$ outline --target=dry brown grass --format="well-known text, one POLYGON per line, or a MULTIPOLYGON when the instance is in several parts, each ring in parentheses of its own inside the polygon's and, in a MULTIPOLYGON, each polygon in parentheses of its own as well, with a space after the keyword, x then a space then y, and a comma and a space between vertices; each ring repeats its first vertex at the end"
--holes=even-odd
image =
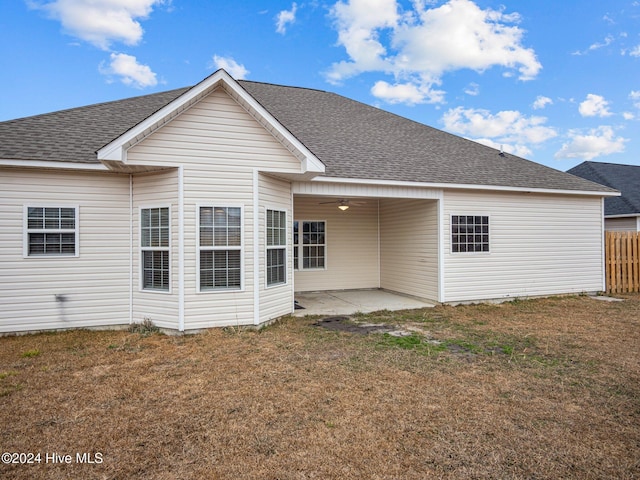
POLYGON ((0 465, 0 477, 22 479, 92 478, 125 479, 129 478, 314 479, 533 478, 628 479, 640 477, 640 296, 629 296, 624 303, 603 303, 584 297, 557 298, 492 305, 449 307, 366 316, 369 320, 416 325, 442 344, 423 343, 413 348, 389 337, 328 331, 311 325, 314 319, 286 319, 261 331, 209 331, 199 335, 176 337, 153 334, 79 331, 0 338, 0 451, 42 453, 42 463, 34 465, 0 465), (103 453, 103 464, 83 465, 75 463, 76 452, 103 453), (44 453, 72 454, 74 463, 67 465, 45 463, 44 453))

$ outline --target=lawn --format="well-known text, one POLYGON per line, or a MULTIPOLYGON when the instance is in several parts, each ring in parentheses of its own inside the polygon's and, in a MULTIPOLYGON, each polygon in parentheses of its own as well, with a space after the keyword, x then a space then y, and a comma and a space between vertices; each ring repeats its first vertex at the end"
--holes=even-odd
POLYGON ((32 464, 0 464, 0 478, 33 479, 144 479, 209 478, 232 479, 412 479, 436 478, 573 479, 640 479, 640 296, 627 296, 624 302, 610 303, 578 296, 516 301, 499 305, 441 306, 431 309, 355 315, 352 321, 394 325, 412 333, 402 338, 382 333, 365 334, 332 330, 313 325, 320 318, 284 319, 260 331, 212 330, 197 335, 169 336, 147 331, 74 331, 0 338, 0 452, 25 453, 18 461, 33 460, 32 464))

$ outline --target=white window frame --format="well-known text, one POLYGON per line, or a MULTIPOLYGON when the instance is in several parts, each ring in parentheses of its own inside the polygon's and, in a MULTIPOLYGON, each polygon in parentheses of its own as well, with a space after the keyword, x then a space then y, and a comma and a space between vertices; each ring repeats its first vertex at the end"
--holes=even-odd
POLYGON ((298 262, 294 262, 294 269, 300 271, 317 271, 326 270, 328 267, 328 232, 327 221, 323 219, 311 220, 313 219, 307 219, 303 220, 294 220, 291 228, 292 234, 292 244, 298 255, 298 262), (324 223, 324 234, 325 238, 324 244, 311 244, 324 247, 324 267, 311 267, 305 268, 303 259, 304 247, 302 231, 304 223, 320 223, 320 222, 324 223), (299 229, 298 234, 298 244, 294 243, 295 235, 293 229, 296 221, 299 229))
MULTIPOLYGON (((485 213, 478 213, 476 214, 452 214, 450 217, 450 225, 449 229, 450 239, 450 253, 453 255, 487 255, 491 253, 491 247, 492 243, 491 234, 491 216, 485 213), (487 235, 487 250, 473 251, 454 251, 454 234, 453 230, 454 222, 453 217, 477 217, 487 217, 487 233, 482 232, 478 233, 473 233, 472 235, 487 235)), ((480 245, 486 243, 481 239, 480 245)), ((473 226, 477 227, 475 220, 473 226)), ((475 240, 473 241, 472 245, 476 244, 475 240)), ((470 235, 469 233, 464 233, 464 235, 470 235)), ((466 245, 469 245, 468 241, 466 245)))
POLYGON ((79 238, 80 234, 79 223, 79 205, 59 204, 28 204, 23 206, 23 257, 28 259, 39 258, 74 258, 79 257, 79 238), (42 229, 29 228, 28 224, 29 208, 41 208, 74 209, 74 229, 65 229, 61 228, 55 229, 42 228, 42 229), (60 253, 29 254, 30 238, 30 234, 38 234, 40 233, 59 234, 70 233, 74 234, 74 254, 60 253))
POLYGON ((266 207, 265 212, 265 288, 273 288, 286 285, 289 283, 288 267, 288 247, 287 249, 289 231, 288 226, 289 220, 289 216, 286 209, 266 207), (269 252, 273 250, 284 250, 284 281, 270 284, 268 281, 269 275, 269 252), (268 238, 269 227, 268 222, 270 210, 272 212, 276 212, 285 216, 285 223, 284 227, 280 227, 284 232, 284 243, 275 245, 269 245, 268 238))
POLYGON ((157 205, 147 205, 139 206, 138 211, 138 233, 139 263, 139 290, 142 292, 165 294, 171 294, 173 285, 172 276, 172 209, 170 204, 161 204, 157 205), (168 246, 164 247, 142 247, 142 210, 163 209, 168 209, 169 226, 168 239, 168 246), (168 279, 168 289, 149 288, 144 286, 144 251, 168 251, 168 264, 169 268, 168 279))
POLYGON ((230 204, 221 202, 196 203, 196 292, 204 294, 218 294, 243 292, 245 289, 245 237, 245 224, 244 205, 240 204, 230 204), (201 246, 200 241, 200 212, 201 208, 240 208, 240 246, 201 246), (208 288, 202 289, 201 284, 201 251, 225 251, 228 250, 238 250, 240 253, 240 288, 208 288))

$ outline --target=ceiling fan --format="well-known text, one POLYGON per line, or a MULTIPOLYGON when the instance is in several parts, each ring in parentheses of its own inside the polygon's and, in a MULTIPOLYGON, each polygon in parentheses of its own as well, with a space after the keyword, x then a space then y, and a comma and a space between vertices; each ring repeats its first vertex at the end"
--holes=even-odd
POLYGON ((344 198, 325 202, 319 202, 319 204, 337 204, 338 208, 343 211, 347 210, 351 206, 361 206, 367 203, 364 201, 355 201, 344 198))

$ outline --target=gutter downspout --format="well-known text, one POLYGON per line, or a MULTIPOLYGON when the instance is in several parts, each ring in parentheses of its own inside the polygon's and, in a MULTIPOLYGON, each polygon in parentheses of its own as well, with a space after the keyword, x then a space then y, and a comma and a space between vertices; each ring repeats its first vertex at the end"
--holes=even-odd
POLYGON ((182 165, 178 167, 178 330, 184 333, 185 327, 185 254, 184 248, 185 246, 184 205, 184 169, 182 165))
POLYGON ((601 197, 601 242, 602 242, 600 251, 601 255, 601 266, 602 288, 602 293, 607 291, 606 256, 605 251, 606 245, 605 234, 606 236, 605 219, 604 215, 605 213, 605 197, 601 197))
POLYGON ((445 303, 445 283, 444 260, 445 239, 444 222, 444 191, 439 191, 438 206, 438 298, 439 303, 445 303))
POLYGON ((130 225, 129 226, 129 270, 129 324, 133 323, 133 275, 133 175, 129 173, 129 218, 130 225))
POLYGON ((256 326, 260 324, 260 287, 259 283, 260 279, 260 274, 259 252, 260 254, 259 241, 260 237, 259 232, 259 173, 257 169, 253 169, 253 255, 254 265, 253 269, 254 297, 254 320, 253 322, 256 326))

